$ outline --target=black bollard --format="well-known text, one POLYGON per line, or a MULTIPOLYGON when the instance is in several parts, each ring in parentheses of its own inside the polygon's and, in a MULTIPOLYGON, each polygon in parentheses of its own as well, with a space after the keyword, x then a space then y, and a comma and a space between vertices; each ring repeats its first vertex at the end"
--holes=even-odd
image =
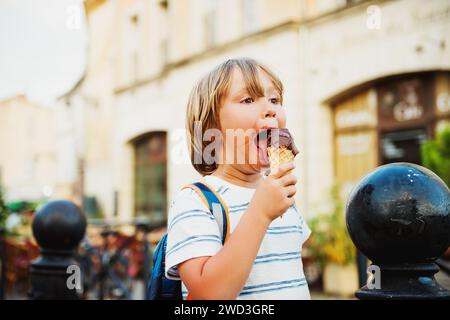
POLYGON ((347 228, 356 247, 372 261, 373 268, 379 267, 380 284, 374 283, 376 276, 355 293, 358 299, 450 299, 450 292, 436 282, 434 275, 440 269, 435 263, 436 259, 444 253, 450 245, 450 190, 439 177, 429 170, 417 165, 406 163, 395 163, 380 167, 362 179, 352 192, 348 201, 346 211, 347 228))
POLYGON ((77 264, 74 258, 74 253, 85 233, 86 227, 86 219, 83 213, 74 203, 64 200, 59 200, 50 202, 44 205, 35 215, 32 226, 33 234, 41 250, 41 255, 31 263, 31 287, 30 298, 47 300, 54 299, 62 300, 63 299, 79 299, 77 290, 68 284, 69 277, 75 274, 77 264))
POLYGON ((356 257, 357 266, 358 274, 358 279, 359 285, 360 287, 364 286, 367 282, 367 268, 368 264, 367 259, 359 250, 357 250, 356 257))

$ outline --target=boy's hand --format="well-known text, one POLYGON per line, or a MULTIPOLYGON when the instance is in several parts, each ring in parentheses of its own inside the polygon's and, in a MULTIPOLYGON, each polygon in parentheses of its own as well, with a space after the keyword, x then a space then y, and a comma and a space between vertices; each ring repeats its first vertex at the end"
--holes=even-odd
POLYGON ((270 175, 260 182, 251 201, 249 206, 255 206, 255 212, 260 212, 261 216, 266 219, 268 223, 280 216, 291 206, 294 204, 294 196, 296 192, 295 184, 297 183, 297 179, 292 172, 295 167, 294 163, 293 162, 280 165, 276 173, 270 175))

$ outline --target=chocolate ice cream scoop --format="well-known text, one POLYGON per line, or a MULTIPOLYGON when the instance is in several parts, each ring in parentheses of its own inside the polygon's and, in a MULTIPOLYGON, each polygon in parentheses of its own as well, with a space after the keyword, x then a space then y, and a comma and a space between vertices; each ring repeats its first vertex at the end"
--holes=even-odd
POLYGON ((259 146, 262 141, 267 141, 267 149, 271 148, 285 148, 291 151, 295 157, 299 152, 294 143, 292 136, 287 128, 275 128, 273 129, 268 129, 260 132, 257 137, 257 142, 259 146))

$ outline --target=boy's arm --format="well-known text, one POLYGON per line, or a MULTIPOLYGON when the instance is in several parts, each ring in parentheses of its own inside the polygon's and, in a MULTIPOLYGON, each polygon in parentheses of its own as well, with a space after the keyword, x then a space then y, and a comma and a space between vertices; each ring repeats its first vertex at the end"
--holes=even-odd
POLYGON ((289 172, 294 168, 293 164, 286 164, 281 166, 276 175, 268 177, 260 183, 251 202, 230 237, 218 253, 213 256, 194 258, 179 264, 178 269, 181 278, 188 290, 192 299, 213 299, 217 300, 228 299, 235 299, 242 289, 251 271, 261 243, 272 220, 284 213, 294 202, 296 178, 289 172))
POLYGON ((223 300, 234 299, 238 296, 244 285, 249 275, 258 252, 261 243, 267 229, 271 221, 267 219, 262 219, 258 212, 259 208, 251 203, 234 231, 221 250, 215 255, 211 257, 201 257, 188 260, 182 263, 178 267, 180 276, 188 289, 190 296, 194 299, 205 300, 203 299, 223 300))

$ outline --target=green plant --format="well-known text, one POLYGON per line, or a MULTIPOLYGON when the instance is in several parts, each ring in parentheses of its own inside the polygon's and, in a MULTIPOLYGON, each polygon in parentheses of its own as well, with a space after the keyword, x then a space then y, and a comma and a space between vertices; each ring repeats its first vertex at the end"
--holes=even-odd
POLYGON ((429 140, 422 144, 421 149, 422 164, 434 172, 450 187, 450 126, 448 126, 439 132, 434 140, 429 140))
POLYGON ((350 237, 347 231, 343 207, 343 202, 340 196, 340 188, 337 183, 331 190, 330 198, 331 208, 330 212, 326 213, 322 213, 311 219, 308 223, 312 231, 311 237, 308 243, 308 248, 313 259, 323 267, 328 263, 334 263, 340 265, 347 265, 355 262, 356 250, 350 237))

